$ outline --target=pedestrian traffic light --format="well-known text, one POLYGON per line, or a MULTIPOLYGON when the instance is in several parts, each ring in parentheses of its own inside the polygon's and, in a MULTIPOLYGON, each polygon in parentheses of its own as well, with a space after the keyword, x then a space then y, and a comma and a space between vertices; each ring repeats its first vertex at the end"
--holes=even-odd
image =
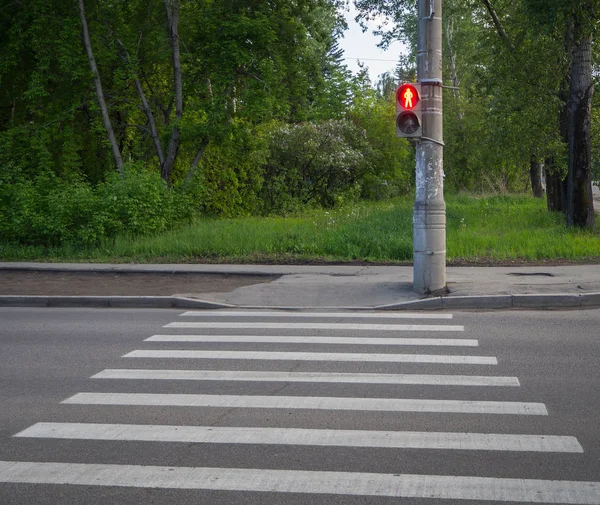
POLYGON ((417 83, 404 83, 399 86, 396 91, 396 129, 397 137, 412 138, 420 138, 422 134, 421 103, 421 86, 417 83))

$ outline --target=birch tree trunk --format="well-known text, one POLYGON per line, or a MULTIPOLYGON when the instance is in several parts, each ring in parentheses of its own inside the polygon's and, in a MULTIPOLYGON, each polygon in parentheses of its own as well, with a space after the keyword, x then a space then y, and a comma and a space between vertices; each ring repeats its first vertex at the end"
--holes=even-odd
POLYGON ((446 24, 446 40, 448 48, 448 56, 450 64, 451 77, 452 81, 454 97, 457 103, 458 113, 458 118, 462 128, 463 113, 460 101, 460 92, 459 88, 460 84, 457 72, 456 59, 456 53, 454 49, 453 38, 454 32, 453 25, 453 21, 450 17, 446 24))
POLYGON ((117 170, 124 177, 124 165, 114 133, 104 96, 100 77, 95 60, 92 49, 84 6, 84 0, 78 0, 80 16, 82 25, 84 42, 91 70, 94 77, 94 83, 98 101, 102 116, 104 126, 107 132, 117 170))
POLYGON ((193 159, 187 174, 184 181, 184 186, 188 185, 194 175, 196 169, 203 155, 205 150, 208 146, 210 140, 204 139, 201 144, 195 155, 194 159, 193 159))
MULTIPOLYGON (((150 131, 161 167, 165 164, 165 155, 161 144, 160 139, 152 111, 150 107, 137 72, 134 72, 134 83, 140 97, 142 104, 142 108, 148 120, 150 131)), ((123 59, 126 64, 130 65, 131 61, 129 53, 121 40, 117 38, 117 42, 121 48, 123 55, 123 59)))
POLYGON ((173 66, 173 73, 175 92, 175 119, 167 152, 166 158, 161 168, 161 177, 169 184, 171 175, 180 145, 181 136, 179 123, 183 115, 182 75, 178 27, 179 19, 179 8, 180 4, 179 0, 164 0, 166 9, 169 28, 169 37, 172 50, 173 66))

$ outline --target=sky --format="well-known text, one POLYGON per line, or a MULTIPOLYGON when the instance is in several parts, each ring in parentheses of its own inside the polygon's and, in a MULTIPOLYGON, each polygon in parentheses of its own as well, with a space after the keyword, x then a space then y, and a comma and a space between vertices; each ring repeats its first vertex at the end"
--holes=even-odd
POLYGON ((357 58, 369 68, 369 76, 373 84, 376 82, 378 76, 387 71, 393 71, 399 58, 402 47, 401 42, 394 42, 386 52, 376 46, 381 39, 371 34, 371 30, 364 33, 358 24, 354 20, 357 13, 351 1, 351 10, 345 15, 349 28, 344 34, 344 38, 339 40, 339 45, 344 50, 345 62, 350 70, 356 74, 359 69, 357 58))

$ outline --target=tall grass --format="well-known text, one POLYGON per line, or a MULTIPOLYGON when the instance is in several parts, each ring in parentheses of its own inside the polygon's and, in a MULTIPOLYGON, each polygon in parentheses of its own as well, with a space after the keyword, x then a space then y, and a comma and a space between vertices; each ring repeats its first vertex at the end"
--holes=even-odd
POLYGON ((199 220, 186 228, 140 240, 121 237, 113 244, 112 251, 115 256, 147 260, 154 258, 190 260, 246 261, 273 261, 284 262, 304 260, 347 261, 355 260, 376 261, 409 261, 412 255, 411 204, 406 199, 377 204, 364 203, 331 211, 312 211, 301 217, 242 218, 223 220, 199 220))
POLYGON ((511 195, 482 198, 467 196, 449 198, 447 208, 448 242, 448 259, 455 260, 475 261, 480 260, 527 260, 531 261, 550 260, 567 260, 571 261, 600 260, 600 234, 566 227, 564 215, 557 213, 549 213, 546 209, 545 201, 526 196, 511 195))
MULTIPOLYGON (((122 236, 95 249, 75 250, 67 247, 48 250, 0 245, 0 258, 11 260, 51 260, 133 262, 285 262, 318 261, 345 262, 354 260, 387 263, 410 263, 412 259, 412 199, 406 198, 377 202, 364 202, 331 211, 310 211, 298 217, 243 218, 233 219, 199 219, 189 226, 144 238, 122 236)), ((452 263, 558 260, 563 261, 600 261, 600 234, 565 228, 563 215, 547 213, 544 201, 524 196, 477 197, 464 195, 447 197, 447 259, 452 263)))

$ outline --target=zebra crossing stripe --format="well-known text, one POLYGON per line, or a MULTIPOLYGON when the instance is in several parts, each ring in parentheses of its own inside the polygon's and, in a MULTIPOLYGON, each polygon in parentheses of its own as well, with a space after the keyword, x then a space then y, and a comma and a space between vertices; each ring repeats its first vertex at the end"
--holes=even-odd
POLYGON ((321 330, 344 330, 377 331, 445 331, 460 332, 464 331, 464 326, 460 325, 432 325, 400 324, 370 324, 348 323, 296 323, 252 322, 173 322, 163 326, 167 328, 203 328, 212 329, 216 328, 243 329, 298 329, 321 330))
POLYGON ((372 312, 312 312, 290 311, 244 311, 207 310, 203 311, 188 311, 180 315, 186 317, 253 317, 308 318, 345 318, 368 319, 440 319, 448 320, 453 318, 452 314, 439 313, 403 312, 392 313, 372 312))
POLYGON ((375 431, 359 430, 307 429, 281 428, 192 426, 111 424, 79 423, 38 423, 15 435, 14 437, 91 440, 177 442, 190 443, 283 445, 347 447, 434 449, 500 451, 582 453, 583 449, 575 437, 567 436, 504 434, 429 432, 375 431))
POLYGON ((483 365, 497 365, 497 358, 488 356, 448 355, 399 354, 395 353, 386 354, 364 353, 335 353, 301 352, 251 351, 227 351, 219 350, 215 351, 199 350, 135 350, 122 356, 126 358, 168 358, 191 359, 219 359, 242 360, 270 360, 360 362, 416 363, 437 363, 483 365))
POLYGON ((459 500, 594 505, 600 504, 600 482, 545 480, 459 476, 360 473, 356 472, 305 471, 229 468, 175 467, 102 464, 56 463, 0 461, 0 483, 56 484, 148 488, 295 493, 459 500))
POLYGON ((92 376, 95 379, 144 379, 167 380, 243 381, 288 382, 341 383, 392 384, 451 386, 501 386, 518 387, 520 383, 517 377, 488 376, 452 375, 391 374, 361 373, 291 372, 198 370, 166 370, 144 369, 106 369, 92 376))
POLYGON ((478 341, 474 339, 443 339, 421 338, 397 338, 389 337, 385 338, 365 337, 340 337, 318 336, 265 336, 243 335, 192 335, 171 334, 167 335, 154 335, 144 340, 152 342, 187 342, 202 343, 207 342, 230 343, 273 343, 320 344, 349 345, 378 345, 401 346, 453 346, 478 347, 478 341))
POLYGON ((153 406, 212 407, 243 408, 337 410, 366 411, 412 412, 487 414, 538 415, 548 415, 545 405, 541 403, 489 401, 440 400, 420 399, 364 398, 331 397, 227 395, 175 394, 119 393, 100 393, 82 392, 62 401, 63 404, 153 406))

